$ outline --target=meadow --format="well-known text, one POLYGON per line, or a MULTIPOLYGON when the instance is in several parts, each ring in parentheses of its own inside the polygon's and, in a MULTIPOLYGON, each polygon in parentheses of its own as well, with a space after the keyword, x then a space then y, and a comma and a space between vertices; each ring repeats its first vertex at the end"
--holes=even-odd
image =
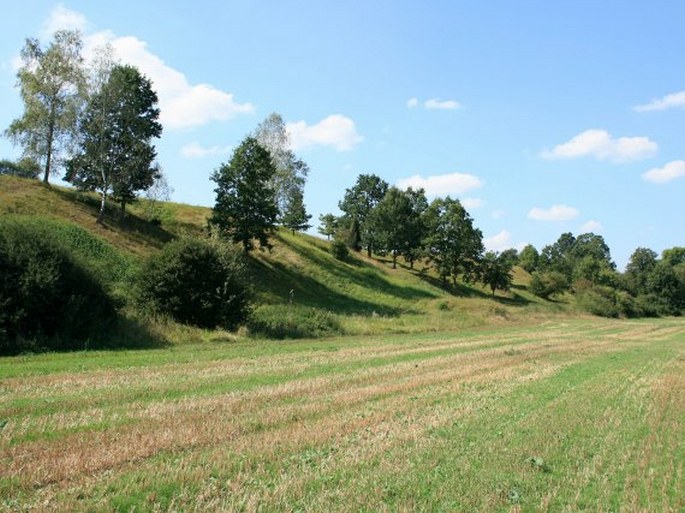
POLYGON ((0 359, 0 505, 3 510, 176 511, 641 511, 679 512, 685 508, 685 321, 681 319, 622 320, 551 318, 545 321, 469 328, 456 332, 389 334, 282 341, 230 338, 154 349, 41 354, 0 359))

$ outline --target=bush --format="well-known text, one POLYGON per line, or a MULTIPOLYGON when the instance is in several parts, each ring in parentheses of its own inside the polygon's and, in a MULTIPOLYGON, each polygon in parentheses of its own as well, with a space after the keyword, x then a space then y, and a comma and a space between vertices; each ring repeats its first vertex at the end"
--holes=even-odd
POLYGON ((533 272, 529 287, 530 292, 540 297, 545 298, 560 294, 569 287, 566 277, 562 273, 555 271, 541 273, 539 272, 533 272))
POLYGON ((249 322, 248 327, 252 334, 277 339, 312 338, 343 333, 337 318, 329 312, 317 309, 290 305, 286 306, 264 305, 255 311, 249 322))
POLYGON ((27 350, 48 349, 58 350, 82 348, 82 342, 101 335, 115 318, 115 310, 110 298, 101 284, 59 240, 46 224, 41 224, 34 219, 18 218, 8 216, 0 220, 0 336, 0 354, 13 354, 27 350))
POLYGON ((577 292, 577 304, 585 311, 594 315, 605 317, 614 318, 618 317, 620 312, 616 302, 615 291, 609 287, 597 286, 584 288, 579 292, 577 292))
POLYGON ((245 321, 249 313, 249 304, 250 296, 241 256, 237 250, 224 244, 196 239, 181 239, 167 244, 159 254, 152 255, 142 267, 137 280, 135 299, 141 309, 169 316, 180 323, 206 328, 221 327, 231 329, 245 321))
POLYGON ((331 254, 337 259, 343 261, 348 258, 349 254, 349 250, 346 244, 342 241, 335 239, 331 244, 331 254))

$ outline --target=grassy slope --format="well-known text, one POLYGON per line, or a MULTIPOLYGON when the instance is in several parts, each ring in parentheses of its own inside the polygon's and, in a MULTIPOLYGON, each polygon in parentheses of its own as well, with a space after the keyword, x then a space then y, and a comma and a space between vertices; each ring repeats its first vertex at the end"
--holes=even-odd
POLYGON ((0 509, 165 511, 683 511, 685 493, 685 321, 678 319, 631 321, 586 319, 539 323, 534 329, 505 327, 454 334, 383 335, 283 342, 247 341, 230 344, 204 344, 146 351, 76 353, 0 359, 0 490, 0 509))
MULTIPOLYGON (((462 285, 455 291, 446 291, 430 272, 409 271, 405 266, 393 271, 388 261, 369 259, 362 255, 352 255, 346 263, 330 257, 327 242, 310 236, 282 231, 274 238, 274 252, 256 252, 249 262, 260 305, 255 316, 266 325, 275 324, 288 335, 315 335, 339 333, 357 334, 386 332, 439 331, 553 315, 567 309, 564 304, 546 302, 527 293, 524 286, 528 278, 523 271, 517 270, 515 286, 509 294, 492 299, 484 289, 462 285)), ((171 203, 159 203, 156 215, 161 221, 160 226, 146 222, 149 204, 143 201, 129 208, 129 216, 123 226, 118 223, 115 209, 107 217, 104 226, 94 223, 99 204, 96 196, 79 194, 61 187, 46 188, 36 181, 0 176, 0 213, 16 213, 50 217, 74 222, 127 253, 139 257, 148 255, 178 234, 203 232, 210 209, 171 203)), ((174 339, 189 336, 189 330, 166 327, 174 339)), ((193 338, 212 338, 211 334, 195 332, 193 338)))

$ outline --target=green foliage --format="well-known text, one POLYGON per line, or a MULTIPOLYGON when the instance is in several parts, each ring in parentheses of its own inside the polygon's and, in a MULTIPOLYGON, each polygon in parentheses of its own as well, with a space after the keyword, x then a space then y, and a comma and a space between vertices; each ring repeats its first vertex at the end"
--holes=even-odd
POLYGON ((341 334, 343 330, 335 315, 322 309, 290 305, 285 306, 271 305, 265 305, 256 309, 249 321, 248 328, 253 335, 276 339, 285 339, 308 338, 327 336, 341 334))
POLYGON ((424 243, 429 257, 435 266, 438 273, 444 281, 450 276, 455 284, 458 276, 463 276, 467 281, 477 276, 477 263, 483 250, 482 237, 482 231, 473 227, 473 220, 458 200, 448 197, 444 199, 440 198, 434 200, 425 212, 426 236, 424 243))
POLYGON ((329 241, 333 235, 337 234, 336 233, 338 228, 338 218, 330 213, 327 214, 321 214, 319 217, 320 227, 319 225, 318 231, 321 235, 325 235, 329 241))
POLYGON ((547 272, 533 272, 529 287, 530 292, 538 296, 546 299, 560 294, 567 290, 569 285, 566 276, 560 272, 556 271, 551 271, 547 272))
POLYGON ((519 265, 525 270, 530 273, 534 272, 538 269, 540 257, 539 253, 533 245, 528 244, 528 245, 524 247, 519 256, 519 265))
MULTIPOLYGON (((594 315, 611 318, 618 317, 622 312, 617 303, 616 292, 614 288, 596 285, 589 281, 584 281, 582 285, 574 284, 574 288, 576 292, 576 301, 578 306, 583 310, 594 315)), ((629 306, 624 304, 624 308, 629 306)))
POLYGON ((249 312, 250 295, 240 255, 230 247, 216 242, 212 243, 198 239, 183 239, 166 244, 160 253, 149 257, 138 275, 135 299, 141 309, 168 316, 181 323, 207 328, 223 327, 230 329, 245 321, 249 312))
POLYGON ((80 34, 76 31, 61 30, 55 33, 49 46, 45 49, 41 48, 38 39, 28 38, 21 52, 22 64, 17 74, 21 95, 24 105, 24 112, 21 118, 15 119, 5 133, 14 143, 23 146, 23 155, 43 164, 44 170, 43 182, 47 183, 49 175, 54 172, 61 163, 61 156, 70 150, 77 133, 77 118, 84 94, 85 84, 81 53, 82 45, 80 34))
MULTIPOLYGON (((389 184, 376 175, 372 174, 358 176, 356 183, 352 188, 346 189, 343 200, 339 202, 339 209, 344 212, 343 221, 349 228, 356 220, 361 241, 367 248, 367 253, 370 257, 376 243, 377 236, 375 228, 369 221, 369 217, 374 207, 380 203, 388 191, 389 184)), ((355 246, 350 246, 355 250, 355 246)))
POLYGON ((91 96, 80 124, 81 140, 79 151, 68 161, 65 179, 81 190, 96 191, 101 195, 100 222, 104 216, 106 200, 110 194, 120 203, 123 215, 126 204, 134 200, 137 192, 151 187, 160 174, 154 162, 156 151, 151 141, 161 135, 162 127, 158 120, 159 116, 158 99, 149 79, 142 75, 135 67, 118 65, 112 69, 106 82, 91 96))
POLYGON ((257 128, 253 136, 261 146, 269 152, 275 170, 270 182, 274 196, 274 200, 279 212, 279 222, 285 226, 292 229, 293 217, 297 219, 296 224, 301 227, 293 229, 298 230, 305 230, 310 227, 306 224, 311 216, 307 216, 303 204, 304 188, 309 170, 308 165, 293 153, 284 120, 278 113, 271 113, 257 128))
MULTIPOLYGON (((69 238, 69 232, 56 236, 46 224, 29 219, 6 216, 0 219, 0 303, 0 354, 5 354, 44 348, 56 350, 75 349, 83 346, 83 342, 101 335, 115 319, 115 308, 104 288, 80 260, 72 255, 61 239, 69 238)), ((83 253, 89 253, 84 247, 83 253)))
POLYGON ((509 291, 513 280, 511 256, 505 253, 499 254, 492 252, 487 252, 479 263, 479 277, 481 282, 490 287, 494 297, 496 290, 509 291))
POLYGON ((310 228, 312 226, 308 223, 312 216, 306 212, 305 206, 303 202, 303 196, 302 191, 298 190, 293 191, 289 201, 286 205, 285 210, 282 214, 281 218, 281 222, 283 226, 291 230, 293 234, 297 231, 304 231, 310 228))
POLYGON ((247 137, 235 150, 229 162, 221 166, 212 176, 212 180, 217 183, 216 194, 216 201, 210 222, 218 227, 233 243, 241 243, 246 254, 254 248, 253 240, 257 239, 261 247, 271 248, 268 239, 274 229, 278 211, 274 198, 272 181, 276 171, 268 151, 261 146, 255 138, 247 137))
POLYGON ((40 173, 40 166, 33 158, 25 157, 15 162, 8 160, 0 160, 0 175, 11 175, 24 178, 37 178, 40 173))
POLYGON ((331 242, 331 254, 337 259, 342 261, 346 260, 349 256, 349 250, 346 244, 342 241, 336 239, 331 242))
POLYGON ((416 191, 410 188, 404 192, 392 186, 371 212, 367 221, 376 237, 378 248, 392 255, 393 263, 393 268, 396 268, 396 260, 398 255, 403 255, 412 265, 422 245, 422 238, 424 233, 423 214, 428 205, 423 189, 416 191))

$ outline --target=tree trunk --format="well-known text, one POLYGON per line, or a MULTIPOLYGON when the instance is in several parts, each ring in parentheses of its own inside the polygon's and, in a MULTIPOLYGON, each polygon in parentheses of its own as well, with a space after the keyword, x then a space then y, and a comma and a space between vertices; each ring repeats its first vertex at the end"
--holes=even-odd
POLYGON ((393 251, 392 260, 393 258, 393 269, 396 269, 396 263, 397 257, 396 252, 393 251))
POLYGON ((105 190, 101 194, 101 203, 100 208, 96 222, 100 224, 103 224, 105 212, 106 204, 106 197, 107 195, 105 190))
POLYGON ((47 150, 46 161, 43 180, 44 184, 49 184, 49 175, 52 157, 52 149, 53 145, 55 122, 54 120, 55 112, 54 100, 51 104, 50 118, 49 120, 48 131, 47 150))
POLYGON ((367 254, 368 258, 371 258, 372 256, 372 247, 370 243, 367 246, 367 254))
POLYGON ((413 270, 414 266, 414 258, 410 258, 409 260, 410 264, 410 269, 413 270))
POLYGON ((122 199, 121 204, 120 220, 120 224, 124 224, 125 215, 125 211, 126 201, 122 199))

